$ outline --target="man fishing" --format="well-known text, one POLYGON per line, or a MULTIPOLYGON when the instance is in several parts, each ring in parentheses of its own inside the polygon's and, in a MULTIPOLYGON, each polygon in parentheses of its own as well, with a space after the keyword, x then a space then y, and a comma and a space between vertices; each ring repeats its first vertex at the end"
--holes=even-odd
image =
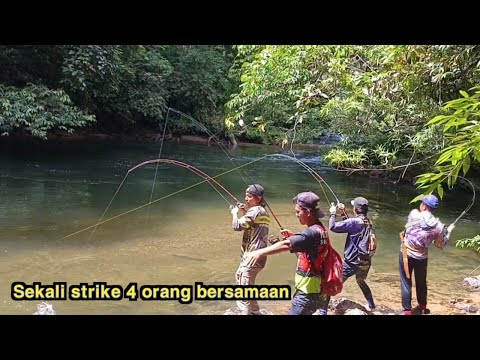
MULTIPOLYGON (((264 202, 264 188, 258 184, 254 184, 247 187, 245 194, 245 205, 233 207, 231 211, 232 217, 232 226, 234 231, 243 231, 243 235, 241 249, 241 261, 236 273, 236 281, 237 285, 245 285, 249 286, 254 285, 258 274, 266 265, 266 256, 261 257, 255 264, 249 264, 248 259, 244 255, 248 252, 264 248, 268 245, 268 238, 270 218, 267 212, 263 206, 264 202), (238 215, 239 211, 246 212, 239 219, 238 215)), ((237 301, 237 306, 240 310, 242 315, 258 315, 260 310, 257 300, 246 300, 242 301, 237 301)))
POLYGON ((288 230, 283 230, 282 234, 286 239, 277 242, 269 247, 253 251, 246 255, 249 264, 254 264, 262 259, 266 256, 288 251, 292 253, 297 253, 298 257, 295 275, 295 292, 293 297, 289 315, 311 315, 318 309, 323 307, 324 303, 324 296, 321 295, 321 284, 323 265, 326 253, 328 237, 328 232, 319 219, 325 216, 318 206, 319 198, 314 192, 302 192, 293 198, 296 216, 301 224, 307 226, 304 230, 296 234, 294 234, 288 230))
POLYGON ((344 205, 339 203, 336 207, 333 203, 330 209, 329 229, 333 232, 338 233, 347 233, 347 236, 344 250, 343 273, 343 279, 344 283, 349 277, 356 275, 356 280, 372 312, 376 307, 371 290, 365 281, 371 266, 371 256, 374 244, 370 242, 370 238, 372 225, 368 216, 368 200, 363 197, 357 197, 350 202, 353 206, 354 217, 350 218, 346 218, 339 222, 336 222, 337 207, 344 210, 344 205))
POLYGON ((437 248, 443 248, 447 243, 455 225, 452 224, 446 228, 444 224, 437 218, 433 215, 439 204, 438 198, 433 195, 426 195, 419 198, 422 201, 418 209, 412 209, 408 217, 408 221, 405 226, 405 230, 400 233, 401 245, 401 249, 399 259, 399 266, 401 282, 401 293, 403 310, 405 315, 422 314, 429 314, 430 310, 427 307, 427 281, 428 248, 432 241, 437 248), (413 271, 415 275, 416 293, 418 304, 413 310, 411 305, 412 295, 412 286, 411 275, 413 271))

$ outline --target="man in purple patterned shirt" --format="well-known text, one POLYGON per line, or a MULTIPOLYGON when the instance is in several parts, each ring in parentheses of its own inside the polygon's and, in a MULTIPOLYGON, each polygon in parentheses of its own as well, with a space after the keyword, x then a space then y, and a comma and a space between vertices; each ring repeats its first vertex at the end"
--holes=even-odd
POLYGON ((428 258, 428 248, 432 241, 437 248, 443 248, 447 243, 454 226, 453 224, 447 228, 439 219, 434 217, 433 213, 439 204, 438 198, 433 195, 427 195, 419 198, 422 202, 418 209, 413 209, 408 216, 408 222, 405 226, 405 230, 400 235, 402 241, 399 259, 399 263, 401 282, 401 287, 402 305, 405 315, 420 314, 429 314, 430 310, 427 307, 427 282, 426 282, 428 258), (415 273, 416 293, 418 306, 412 310, 411 302, 412 300, 412 284, 411 275, 413 271, 415 273))

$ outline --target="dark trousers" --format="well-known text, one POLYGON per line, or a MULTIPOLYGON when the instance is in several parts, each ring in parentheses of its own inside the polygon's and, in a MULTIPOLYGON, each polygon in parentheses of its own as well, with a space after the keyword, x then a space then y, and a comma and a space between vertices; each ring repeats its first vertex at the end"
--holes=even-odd
POLYGON ((343 280, 344 282, 350 277, 354 275, 356 276, 356 280, 363 294, 369 305, 370 309, 374 309, 376 307, 371 290, 365 281, 371 266, 371 257, 365 257, 361 259, 359 264, 354 265, 344 260, 343 267, 343 280))
POLYGON ((311 315, 319 309, 328 307, 328 301, 325 306, 326 297, 318 293, 312 294, 306 294, 302 292, 297 290, 293 298, 289 315, 311 315))
POLYGON ((413 271, 414 272, 416 288, 416 296, 419 305, 427 307, 427 284, 426 280, 427 276, 427 270, 428 258, 424 259, 415 259, 408 256, 408 267, 410 278, 407 278, 404 269, 402 253, 400 251, 399 260, 399 264, 401 283, 401 288, 402 306, 404 310, 411 310, 412 308, 411 304, 412 300, 412 281, 411 276, 413 271))
MULTIPOLYGON (((351 264, 345 261, 343 263, 343 283, 350 277, 354 275, 356 276, 356 280, 363 294, 369 305, 370 309, 374 309, 376 307, 371 290, 365 281, 371 266, 371 258, 363 258, 360 263, 361 264, 355 265, 351 264)), ((322 302, 322 309, 327 310, 331 296, 325 296, 322 302)))

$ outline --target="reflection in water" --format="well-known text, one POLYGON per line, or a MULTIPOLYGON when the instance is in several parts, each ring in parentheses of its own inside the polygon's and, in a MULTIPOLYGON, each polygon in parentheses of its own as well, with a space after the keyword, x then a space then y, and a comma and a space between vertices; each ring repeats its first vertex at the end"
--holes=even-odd
MULTIPOLYGON (((134 282, 140 285, 193 285, 197 281, 210 285, 235 284, 234 276, 240 254, 241 235, 231 230, 231 217, 226 203, 209 184, 205 183, 153 204, 99 226, 90 239, 91 229, 62 240, 67 235, 95 224, 99 220, 128 169, 140 162, 157 157, 158 145, 130 145, 94 144, 77 148, 72 144, 63 148, 37 150, 27 154, 0 158, 1 173, 0 240, 0 298, 7 299, 0 303, 0 314, 33 314, 41 301, 12 301, 10 295, 11 283, 17 281, 50 283, 63 280, 70 285, 82 283, 104 282, 125 286, 134 282)), ((408 204, 416 194, 414 186, 385 184, 381 181, 336 173, 324 166, 315 152, 297 152, 298 158, 320 173, 341 201, 348 205, 350 199, 358 195, 366 196, 371 202, 370 214, 375 226, 379 247, 374 259, 370 283, 374 292, 381 291, 382 281, 398 281, 399 233, 411 208, 419 204, 408 204)), ((322 199, 321 205, 326 211, 333 196, 326 190, 327 199, 314 178, 298 164, 283 158, 267 159, 245 168, 249 178, 265 185, 267 201, 282 225, 293 230, 303 229, 295 217, 291 200, 297 192, 311 190, 317 192, 322 199)), ((53 302, 57 314, 181 314, 222 313, 235 304, 227 301, 198 301, 184 306, 177 301, 76 301, 53 302)), ((450 245, 442 251, 431 247, 428 280, 432 295, 449 294, 449 288, 478 265, 478 255, 472 251, 458 249, 450 245)), ((186 162, 213 176, 232 168, 232 164, 218 147, 192 144, 164 144, 163 156, 186 162)), ((107 219, 149 202, 156 165, 151 165, 137 170, 130 175, 105 215, 107 219)), ((200 178, 186 169, 162 164, 159 169, 152 199, 157 199, 198 182, 200 178)), ((258 284, 292 284, 296 258, 290 253, 268 258, 267 266, 258 279, 258 284)), ((471 194, 459 192, 447 194, 437 214, 445 224, 451 223, 471 201, 471 194)), ((452 240, 475 236, 479 232, 478 208, 476 204, 457 224, 452 240)), ((279 152, 278 148, 251 146, 234 150, 235 161, 240 165, 269 153, 279 152)), ((235 171, 216 179, 239 199, 243 198, 246 184, 239 172, 235 171)), ((342 250, 345 239, 345 234, 331 234, 336 250, 342 250)), ((279 235, 278 225, 272 220, 271 233, 279 235)), ((360 291, 348 285, 347 290, 360 291)), ((266 302, 262 305, 268 308, 271 304, 266 302)))

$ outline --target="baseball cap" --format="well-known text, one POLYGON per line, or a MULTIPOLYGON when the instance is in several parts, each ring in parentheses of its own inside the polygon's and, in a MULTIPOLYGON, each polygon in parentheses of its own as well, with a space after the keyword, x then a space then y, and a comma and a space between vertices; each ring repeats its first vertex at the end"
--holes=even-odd
POLYGON ((318 196, 314 193, 310 191, 308 192, 304 192, 300 193, 296 196, 293 199, 293 203, 298 205, 303 208, 306 208, 310 210, 314 211, 317 218, 323 218, 324 214, 320 209, 318 205, 319 200, 320 200, 318 196))
POLYGON ((351 201, 351 203, 358 212, 365 213, 368 211, 368 205, 369 203, 367 199, 363 197, 357 197, 351 201))
POLYGON ((420 200, 424 203, 424 204, 433 209, 437 208, 439 204, 439 202, 438 198, 434 195, 430 194, 430 195, 421 196, 417 199, 420 200))
POLYGON ((263 197, 264 195, 264 189, 261 185, 257 184, 252 184, 254 185, 249 185, 246 190, 246 194, 247 193, 254 195, 263 197))

